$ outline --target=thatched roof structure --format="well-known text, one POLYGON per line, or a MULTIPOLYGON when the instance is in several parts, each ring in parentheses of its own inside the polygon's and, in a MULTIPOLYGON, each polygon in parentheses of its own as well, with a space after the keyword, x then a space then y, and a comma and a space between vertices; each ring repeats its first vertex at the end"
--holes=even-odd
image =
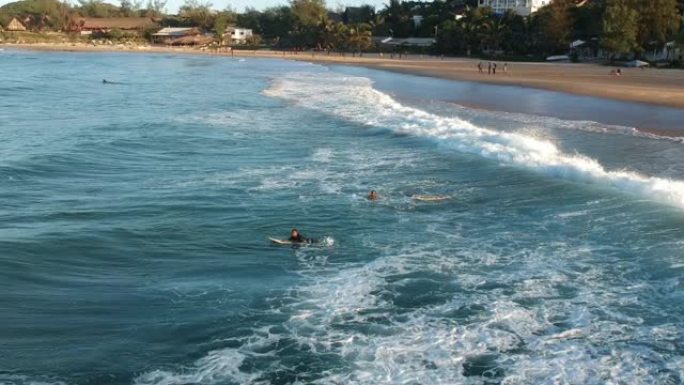
POLYGON ((7 24, 6 29, 8 31, 26 31, 27 29, 25 25, 18 19, 15 17, 7 24))
POLYGON ((79 19, 77 23, 81 31, 106 31, 114 29, 124 30, 142 30, 156 26, 156 23, 153 19, 145 17, 95 18, 86 17, 79 19))
POLYGON ((169 39, 164 42, 165 44, 174 45, 195 45, 193 46, 202 45, 206 45, 211 43, 215 40, 211 37, 202 35, 195 35, 193 36, 185 36, 173 39, 169 39))
POLYGON ((163 28, 157 32, 152 35, 158 37, 179 37, 195 35, 198 35, 202 32, 196 27, 185 27, 181 28, 167 27, 168 28, 163 28))

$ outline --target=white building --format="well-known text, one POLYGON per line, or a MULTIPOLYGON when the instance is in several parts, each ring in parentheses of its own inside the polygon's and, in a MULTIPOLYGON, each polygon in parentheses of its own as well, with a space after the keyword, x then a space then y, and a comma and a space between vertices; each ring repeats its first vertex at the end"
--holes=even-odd
POLYGON ((421 25, 424 18, 423 16, 419 15, 415 15, 413 16, 412 17, 413 23, 415 28, 419 28, 421 25))
POLYGON ((536 11, 540 8, 550 3, 553 0, 479 0, 478 7, 491 7, 495 13, 504 13, 509 10, 511 10, 523 16, 528 16, 536 11))
POLYGON ((225 37, 229 35, 233 44, 243 44, 247 43, 247 40, 253 36, 253 30, 245 28, 229 27, 226 32, 225 37))

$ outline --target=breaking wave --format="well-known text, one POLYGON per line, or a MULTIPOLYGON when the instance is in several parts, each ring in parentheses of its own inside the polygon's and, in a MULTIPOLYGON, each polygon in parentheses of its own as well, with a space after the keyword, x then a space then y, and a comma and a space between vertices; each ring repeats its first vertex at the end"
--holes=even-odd
POLYGON ((445 117, 401 104, 390 96, 374 89, 370 80, 366 78, 343 76, 332 74, 320 74, 313 76, 309 74, 297 73, 276 79, 265 93, 269 96, 280 98, 303 107, 316 110, 372 127, 385 128, 401 133, 432 138, 462 153, 474 154, 507 165, 528 168, 550 176, 576 182, 610 187, 619 191, 675 206, 684 208, 684 181, 644 175, 626 170, 608 170, 596 160, 581 154, 565 154, 551 141, 537 138, 514 132, 503 132, 477 126, 458 117, 445 117))

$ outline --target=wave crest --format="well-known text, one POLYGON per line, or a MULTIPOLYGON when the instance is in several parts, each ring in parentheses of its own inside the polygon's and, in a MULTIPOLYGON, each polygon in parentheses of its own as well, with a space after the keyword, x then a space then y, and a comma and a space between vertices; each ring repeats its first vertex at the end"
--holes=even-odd
POLYGON ((344 119, 373 127, 384 128, 400 133, 432 138, 460 152, 476 155, 508 165, 531 169, 549 176, 571 181, 610 187, 619 191, 678 207, 684 209, 684 181, 644 175, 626 170, 608 170, 596 160, 580 154, 564 154, 553 142, 514 132, 502 132, 492 129, 480 127, 460 118, 442 116, 401 104, 389 95, 373 89, 371 79, 330 74, 313 76, 305 73, 295 73, 275 80, 270 88, 265 91, 266 95, 283 99, 303 107, 338 116, 344 119))

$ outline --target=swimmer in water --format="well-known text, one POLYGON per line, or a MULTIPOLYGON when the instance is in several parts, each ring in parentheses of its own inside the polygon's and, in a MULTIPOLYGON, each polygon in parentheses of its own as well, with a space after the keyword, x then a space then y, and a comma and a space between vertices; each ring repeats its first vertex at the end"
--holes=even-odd
POLYGON ((290 238, 287 240, 293 243, 306 243, 311 244, 316 242, 316 240, 311 238, 304 238, 300 232, 295 228, 292 228, 290 238))
POLYGON ((304 242, 303 236, 301 235, 297 229, 293 229, 292 228, 290 237, 288 240, 292 242, 300 243, 304 242))
POLYGON ((368 200, 374 201, 379 199, 379 196, 375 190, 371 190, 368 196, 368 200))

